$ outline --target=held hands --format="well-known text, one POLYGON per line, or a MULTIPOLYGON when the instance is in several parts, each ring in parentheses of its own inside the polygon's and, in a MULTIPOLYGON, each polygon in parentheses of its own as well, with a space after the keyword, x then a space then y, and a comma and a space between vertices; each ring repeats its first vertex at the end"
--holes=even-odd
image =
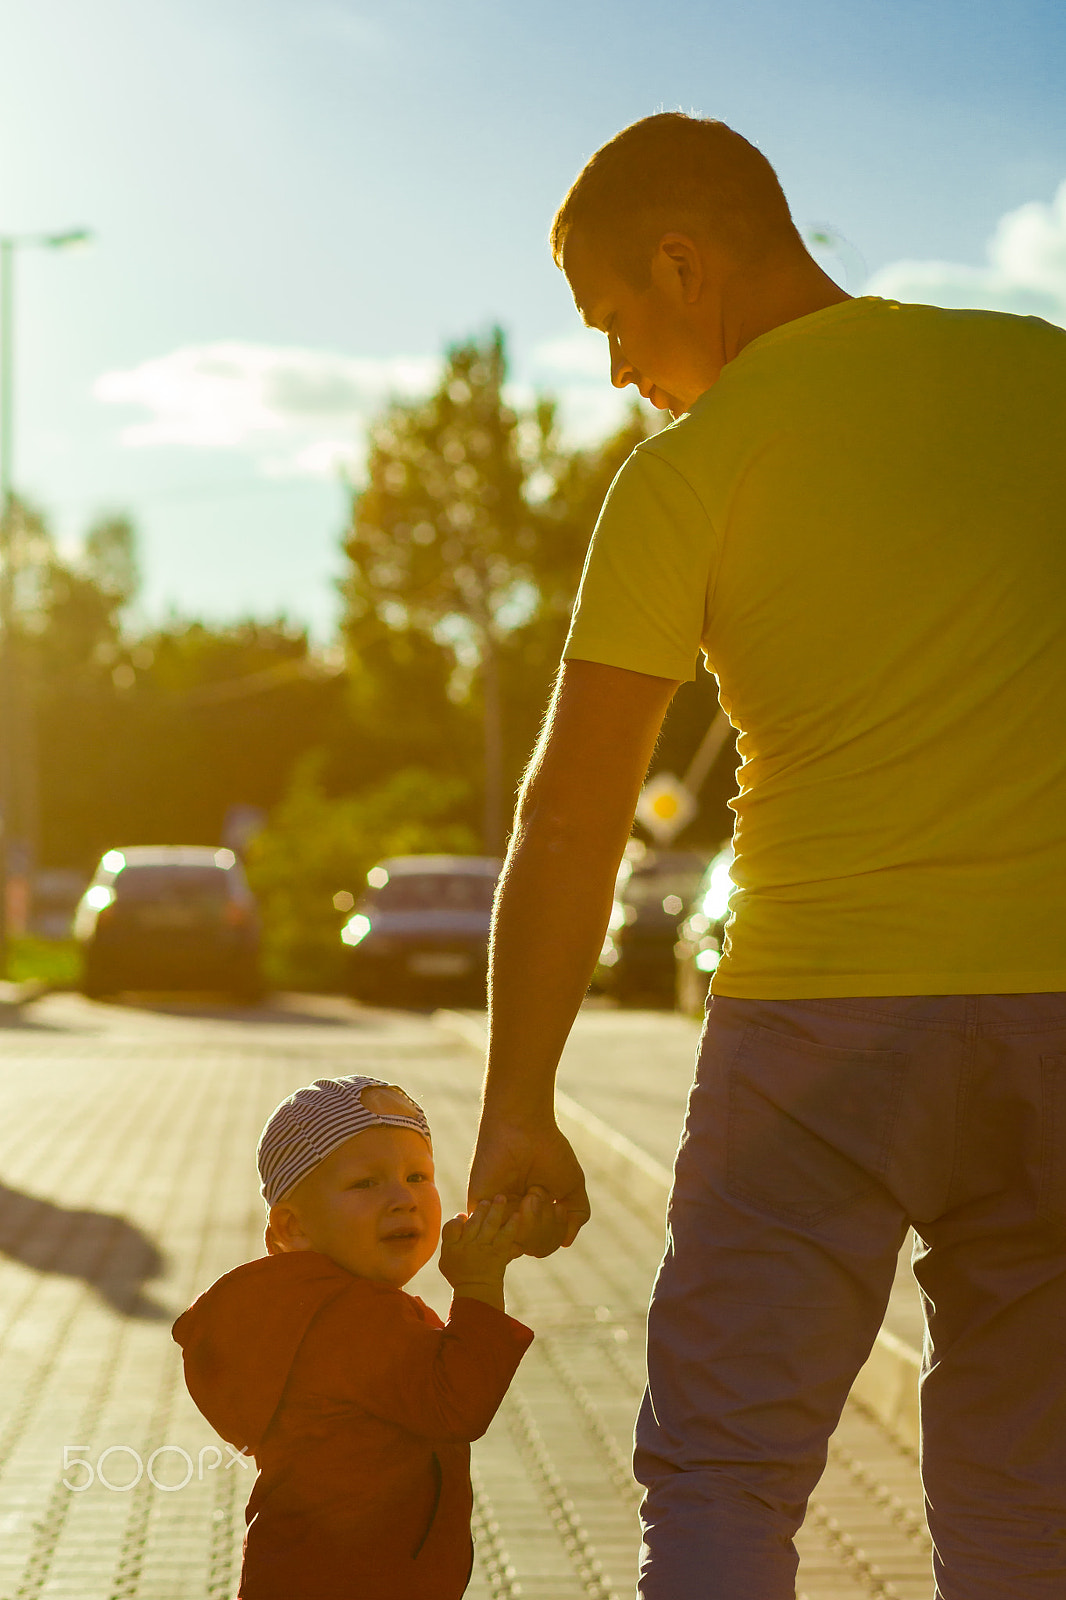
POLYGON ((507 1263, 521 1254, 543 1257, 571 1244, 590 1214, 583 1173, 570 1145, 551 1117, 518 1120, 491 1114, 483 1111, 468 1187, 468 1215, 451 1218, 442 1231, 440 1269, 459 1297, 474 1297, 503 1311, 503 1276, 507 1263))
POLYGON ((564 1206, 555 1203, 543 1187, 535 1184, 522 1201, 519 1210, 518 1246, 521 1253, 540 1258, 550 1255, 564 1243, 569 1223, 568 1214, 564 1206))
POLYGON ((487 1108, 482 1117, 468 1184, 468 1206, 472 1207, 485 1195, 507 1194, 519 1208, 520 1218, 516 1252, 543 1257, 571 1244, 591 1214, 582 1170, 569 1143, 550 1116, 522 1122, 491 1115, 487 1108))
POLYGON ((561 1214, 543 1189, 535 1186, 517 1206, 504 1195, 478 1202, 467 1216, 460 1214, 445 1223, 441 1236, 440 1270, 458 1296, 476 1298, 503 1310, 503 1274, 508 1263, 522 1254, 545 1256, 560 1246, 566 1226, 565 1212, 561 1214))

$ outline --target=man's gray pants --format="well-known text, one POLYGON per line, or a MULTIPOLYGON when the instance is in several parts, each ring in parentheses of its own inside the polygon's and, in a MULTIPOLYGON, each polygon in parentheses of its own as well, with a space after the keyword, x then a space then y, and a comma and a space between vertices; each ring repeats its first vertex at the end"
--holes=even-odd
POLYGON ((908 1224, 917 1234, 914 1264, 928 1325, 921 1378, 922 1464, 938 1600, 1066 1600, 1066 994, 763 1001, 716 997, 710 1005, 675 1171, 665 1252, 649 1316, 649 1383, 636 1428, 635 1471, 645 1488, 640 1596, 645 1600, 785 1600, 795 1593, 795 1534, 825 1462, 828 1438, 881 1323, 908 1224))

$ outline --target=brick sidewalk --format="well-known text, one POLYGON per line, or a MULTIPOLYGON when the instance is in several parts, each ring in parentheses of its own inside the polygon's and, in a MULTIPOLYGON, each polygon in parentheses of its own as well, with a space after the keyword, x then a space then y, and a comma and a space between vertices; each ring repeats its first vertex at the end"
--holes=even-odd
MULTIPOLYGON (((234 1595, 250 1470, 221 1446, 185 1394, 169 1321, 214 1277, 263 1250, 253 1159, 259 1127, 279 1098, 315 1076, 356 1070, 403 1082, 422 1100, 434 1124, 445 1209, 458 1207, 480 1085, 476 1057, 426 1020, 323 1002, 303 1016, 239 1017, 190 1005, 151 1010, 91 1005, 71 995, 41 1001, 0 1032, 0 1352, 5 1378, 0 1399, 0 1600, 60 1595, 85 1600, 200 1600, 234 1595)), ((597 1192, 595 1229, 548 1262, 520 1262, 509 1276, 510 1307, 534 1326, 538 1337, 496 1422, 475 1452, 478 1483, 478 1560, 469 1595, 549 1600, 632 1595, 636 1553, 635 1492, 628 1465, 630 1427, 642 1383, 644 1309, 662 1232, 609 1193, 597 1192)), ((877 1595, 927 1600, 930 1587, 913 1461, 851 1407, 803 1539, 802 1586, 808 1600, 854 1600, 877 1595)), ((413 1287, 442 1309, 448 1289, 431 1266, 413 1287)))

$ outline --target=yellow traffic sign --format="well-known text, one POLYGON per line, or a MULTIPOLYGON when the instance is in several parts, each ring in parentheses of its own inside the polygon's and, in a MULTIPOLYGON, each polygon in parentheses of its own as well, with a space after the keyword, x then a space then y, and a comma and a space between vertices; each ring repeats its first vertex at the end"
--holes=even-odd
POLYGON ((698 810, 697 802, 691 791, 673 773, 659 773, 645 784, 636 807, 636 818, 652 835, 658 844, 666 844, 690 822, 698 810))

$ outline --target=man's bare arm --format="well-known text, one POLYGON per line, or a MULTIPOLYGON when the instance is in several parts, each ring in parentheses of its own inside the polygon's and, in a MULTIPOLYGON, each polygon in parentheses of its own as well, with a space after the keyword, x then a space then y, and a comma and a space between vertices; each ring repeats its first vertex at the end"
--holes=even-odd
POLYGON ((539 1183, 570 1213, 564 1242, 570 1243, 589 1212, 580 1167, 554 1121, 554 1081, 559 1057, 599 955, 607 926, 617 870, 631 827, 636 802, 676 681, 575 660, 562 667, 547 720, 520 797, 514 831, 495 910, 490 963, 490 1038, 481 1127, 470 1178, 471 1201, 502 1192, 518 1197, 539 1183))

